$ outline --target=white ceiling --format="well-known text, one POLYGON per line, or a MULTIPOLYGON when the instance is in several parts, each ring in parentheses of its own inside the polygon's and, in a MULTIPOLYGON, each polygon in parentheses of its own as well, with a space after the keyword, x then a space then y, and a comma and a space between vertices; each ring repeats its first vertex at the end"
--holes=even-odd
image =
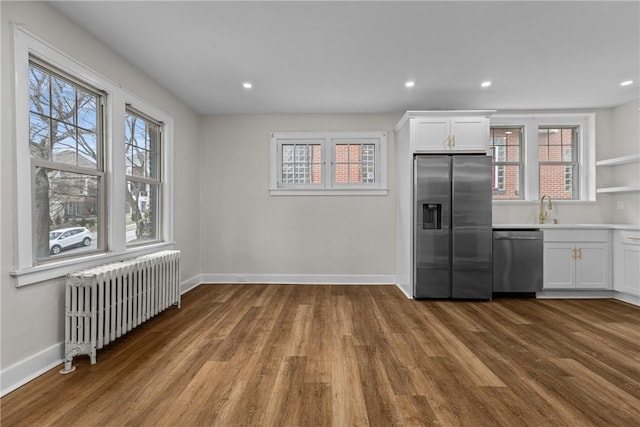
POLYGON ((52 2, 54 7, 177 96, 200 114, 289 113, 359 113, 400 112, 413 109, 563 109, 612 107, 640 97, 640 1, 617 2, 603 1, 574 2, 559 1, 385 2, 218 2, 118 1, 52 2), (417 83, 411 90, 403 86, 410 78, 417 83), (252 81, 254 89, 242 89, 243 81, 252 81), (620 81, 634 79, 632 86, 620 87, 620 81), (485 79, 494 83, 487 89, 479 87, 485 79))

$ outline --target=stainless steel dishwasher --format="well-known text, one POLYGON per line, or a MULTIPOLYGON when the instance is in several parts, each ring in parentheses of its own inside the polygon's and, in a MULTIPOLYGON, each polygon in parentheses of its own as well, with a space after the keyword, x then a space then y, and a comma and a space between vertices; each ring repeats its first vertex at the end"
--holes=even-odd
POLYGON ((495 297, 501 294, 514 294, 514 296, 535 296, 535 292, 541 291, 543 282, 543 232, 538 229, 526 229, 510 230, 493 230, 493 292, 495 297))

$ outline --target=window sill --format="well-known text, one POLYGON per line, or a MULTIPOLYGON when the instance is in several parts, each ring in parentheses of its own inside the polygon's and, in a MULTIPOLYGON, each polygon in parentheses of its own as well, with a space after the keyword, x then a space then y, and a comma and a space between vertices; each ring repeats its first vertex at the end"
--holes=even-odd
POLYGON ((270 189, 269 191, 271 196, 384 196, 388 195, 388 189, 384 188, 366 189, 367 188, 353 189, 297 189, 284 188, 280 189, 270 189))
POLYGON ((10 274, 16 278, 16 287, 19 287, 65 276, 71 272, 106 264, 110 262, 116 262, 121 261, 138 256, 166 249, 171 249, 176 245, 172 242, 164 242, 156 244, 133 248, 129 248, 124 252, 115 253, 111 252, 96 254, 84 257, 64 260, 59 262, 49 263, 26 269, 11 271, 10 274))

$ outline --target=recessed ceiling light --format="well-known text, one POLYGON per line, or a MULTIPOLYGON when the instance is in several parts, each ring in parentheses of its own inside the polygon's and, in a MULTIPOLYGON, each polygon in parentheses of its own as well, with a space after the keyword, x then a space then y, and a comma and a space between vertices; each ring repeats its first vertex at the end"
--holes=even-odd
POLYGON ((415 82, 413 81, 408 81, 406 82, 405 83, 405 87, 410 88, 415 86, 415 82))
POLYGON ((486 88, 487 87, 491 86, 492 84, 492 82, 490 81, 485 81, 481 83, 481 86, 486 88))
POLYGON ((624 81, 620 83, 620 86, 628 86, 634 83, 634 81, 632 80, 626 80, 628 81, 624 81))
POLYGON ((243 86, 243 88, 247 89, 251 89, 252 87, 252 83, 250 82, 244 82, 242 86, 243 86))

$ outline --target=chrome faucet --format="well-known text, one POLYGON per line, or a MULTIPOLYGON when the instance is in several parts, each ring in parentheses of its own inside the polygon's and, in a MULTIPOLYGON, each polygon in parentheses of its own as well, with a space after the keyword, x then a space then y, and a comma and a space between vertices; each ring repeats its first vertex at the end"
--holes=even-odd
POLYGON ((539 214, 539 224, 544 224, 545 222, 548 218, 549 217, 548 212, 549 211, 553 208, 551 197, 547 194, 546 194, 541 197, 540 201, 539 214), (545 196, 548 200, 548 208, 547 206, 548 211, 544 210, 544 202, 545 196))

